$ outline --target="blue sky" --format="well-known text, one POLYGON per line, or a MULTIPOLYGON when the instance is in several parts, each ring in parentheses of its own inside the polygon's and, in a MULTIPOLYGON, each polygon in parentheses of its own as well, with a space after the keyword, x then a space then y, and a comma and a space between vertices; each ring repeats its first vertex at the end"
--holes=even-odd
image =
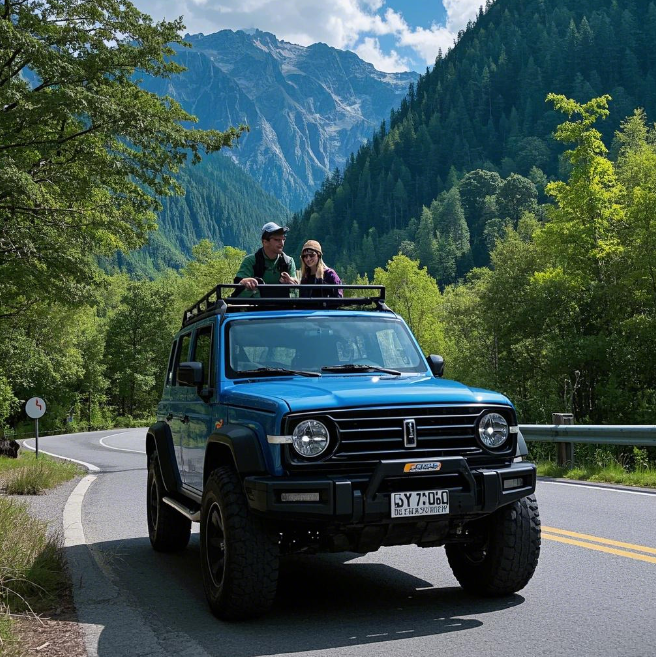
POLYGON ((452 46, 457 32, 466 26, 468 20, 474 19, 483 0, 132 0, 136 7, 157 20, 183 17, 188 32, 209 34, 224 29, 256 28, 273 33, 281 39, 302 45, 323 42, 337 48, 351 50, 380 70, 393 72, 407 70, 425 71, 425 67, 433 64, 439 48, 445 51, 452 46))

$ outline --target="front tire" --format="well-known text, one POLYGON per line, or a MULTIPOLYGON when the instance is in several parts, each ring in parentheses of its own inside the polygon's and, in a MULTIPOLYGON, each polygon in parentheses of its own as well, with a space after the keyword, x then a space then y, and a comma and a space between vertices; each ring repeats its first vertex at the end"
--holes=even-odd
POLYGON ((279 563, 279 542, 277 536, 268 530, 260 520, 251 514, 240 479, 232 467, 222 466, 212 472, 205 486, 201 511, 200 536, 202 573, 205 591, 210 608, 217 617, 227 620, 240 620, 256 617, 266 612, 273 603, 277 586, 279 563))
POLYGON ((482 539, 476 543, 466 544, 455 543, 445 545, 448 561, 454 575, 462 587, 468 592, 489 597, 510 595, 525 587, 533 575, 539 558, 541 538, 539 511, 535 496, 531 495, 497 510, 490 518, 483 521, 486 525, 482 539))
POLYGON ((150 457, 147 482, 147 519, 149 536, 152 546, 156 551, 165 552, 181 551, 186 547, 190 539, 191 529, 191 521, 163 501, 166 491, 163 482, 157 452, 150 457))

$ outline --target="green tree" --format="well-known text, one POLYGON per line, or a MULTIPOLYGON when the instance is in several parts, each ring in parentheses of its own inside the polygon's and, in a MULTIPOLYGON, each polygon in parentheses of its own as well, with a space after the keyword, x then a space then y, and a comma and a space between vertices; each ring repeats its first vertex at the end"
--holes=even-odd
POLYGON ((165 78, 183 69, 170 58, 174 53, 170 44, 182 44, 181 21, 155 23, 126 0, 6 0, 0 18, 0 265, 0 318, 22 310, 46 293, 65 303, 78 303, 88 296, 97 279, 92 256, 140 245, 154 225, 154 211, 161 208, 157 197, 181 192, 172 176, 189 157, 196 162, 201 151, 211 152, 230 145, 241 131, 231 128, 225 132, 196 130, 181 124, 195 120, 170 98, 160 98, 138 87, 138 70, 165 78))
POLYGON ((172 291, 154 281, 129 283, 120 306, 108 321, 105 359, 108 377, 111 382, 110 401, 121 415, 148 417, 154 412, 168 360, 167 358, 172 338, 178 327, 173 322, 170 314, 174 298, 172 291))
POLYGON ((439 353, 444 341, 443 330, 438 318, 438 313, 441 302, 441 295, 436 282, 428 273, 425 267, 420 269, 419 262, 402 255, 397 255, 388 262, 385 269, 377 268, 374 273, 373 285, 386 285, 386 299, 389 306, 403 317, 415 335, 424 353, 439 353))
POLYGON ((513 173, 502 183, 496 195, 497 209, 501 218, 507 218, 511 220, 515 226, 524 212, 534 212, 537 208, 537 191, 532 181, 522 176, 513 173))

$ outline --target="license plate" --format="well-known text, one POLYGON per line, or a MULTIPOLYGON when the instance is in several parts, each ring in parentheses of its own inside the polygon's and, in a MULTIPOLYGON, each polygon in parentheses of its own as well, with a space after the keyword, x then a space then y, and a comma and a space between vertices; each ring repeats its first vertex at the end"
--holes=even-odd
POLYGON ((393 493, 391 497, 391 518, 412 517, 430 515, 449 514, 449 490, 430 490, 428 491, 418 491, 393 493))

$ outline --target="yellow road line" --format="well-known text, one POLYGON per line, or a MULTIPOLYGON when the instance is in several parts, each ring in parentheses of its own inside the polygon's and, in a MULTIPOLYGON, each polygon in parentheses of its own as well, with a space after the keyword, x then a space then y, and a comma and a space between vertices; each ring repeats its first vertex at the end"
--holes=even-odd
POLYGON ((598 537, 591 535, 583 534, 551 527, 542 526, 542 531, 566 536, 604 544, 622 548, 625 548, 656 555, 656 548, 647 547, 598 537))
POLYGON ((592 543, 586 543, 584 542, 542 532, 542 538, 568 544, 608 553, 656 564, 656 557, 630 552, 592 543))

